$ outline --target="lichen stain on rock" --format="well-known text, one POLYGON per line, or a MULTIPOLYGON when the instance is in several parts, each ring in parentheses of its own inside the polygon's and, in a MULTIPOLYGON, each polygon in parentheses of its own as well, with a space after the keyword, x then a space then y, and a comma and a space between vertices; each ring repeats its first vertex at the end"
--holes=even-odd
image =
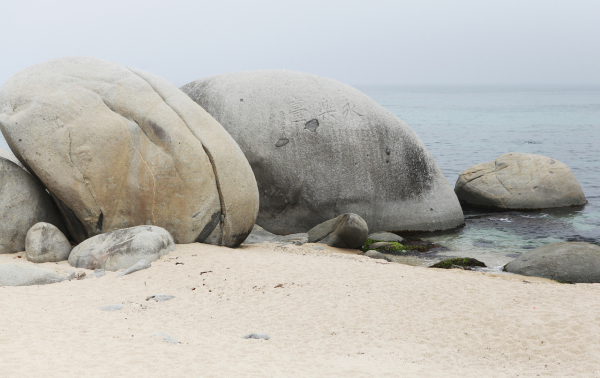
POLYGON ((154 134, 157 137, 161 140, 166 141, 170 141, 170 137, 164 129, 153 121, 151 119, 148 123, 152 129, 154 134))
POLYGON ((313 119, 305 123, 305 125, 304 129, 307 129, 312 132, 316 132, 316 131, 319 126, 319 122, 317 119, 313 119))

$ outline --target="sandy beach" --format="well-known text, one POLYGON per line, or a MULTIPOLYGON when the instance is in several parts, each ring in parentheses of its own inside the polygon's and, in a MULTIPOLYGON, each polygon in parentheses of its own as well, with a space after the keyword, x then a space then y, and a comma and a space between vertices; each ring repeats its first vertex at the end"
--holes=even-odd
MULTIPOLYGON (((600 285, 586 284, 569 285, 528 277, 455 270, 430 269, 375 260, 336 248, 316 249, 314 244, 280 246, 266 243, 233 249, 201 244, 178 245, 178 250, 154 262, 151 268, 118 278, 113 271, 103 277, 69 281, 44 286, 0 287, 0 364, 3 377, 139 376, 174 377, 429 377, 600 376, 600 285), (145 299, 153 294, 174 294, 173 300, 158 302, 145 299), (110 312, 98 309, 109 304, 124 304, 123 310, 110 312), (243 339, 251 333, 268 333, 270 340, 243 339), (154 333, 164 333, 177 340, 177 344, 168 343, 154 333)), ((22 253, 0 255, 0 262, 28 263, 22 253)))

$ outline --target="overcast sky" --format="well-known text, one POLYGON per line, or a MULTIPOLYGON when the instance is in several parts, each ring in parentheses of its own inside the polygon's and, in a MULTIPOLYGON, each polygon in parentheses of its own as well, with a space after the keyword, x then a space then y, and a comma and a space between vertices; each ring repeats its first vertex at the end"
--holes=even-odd
POLYGON ((87 55, 146 70, 168 79, 178 86, 209 75, 242 70, 282 68, 307 72, 333 78, 353 85, 384 84, 600 84, 600 0, 481 0, 311 1, 258 0, 248 1, 156 1, 104 0, 100 1, 64 0, 1 0, 0 43, 0 85, 21 69, 53 58, 76 55, 87 55))

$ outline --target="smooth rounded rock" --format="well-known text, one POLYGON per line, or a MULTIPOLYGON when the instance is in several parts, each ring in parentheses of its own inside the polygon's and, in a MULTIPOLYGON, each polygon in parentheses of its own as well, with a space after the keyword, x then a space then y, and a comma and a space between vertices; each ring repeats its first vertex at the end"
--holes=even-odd
POLYGON ((561 242, 559 243, 554 243, 539 247, 523 254, 512 261, 505 266, 504 270, 513 273, 528 276, 542 277, 562 282, 571 283, 600 283, 600 247, 593 244, 582 242, 561 242))
POLYGON ((0 253, 11 253, 25 250, 26 235, 30 228, 40 221, 50 223, 65 231, 65 229, 57 208, 48 194, 40 183, 26 171, 14 162, 4 157, 0 157, 0 253))
POLYGON ((240 148, 216 120, 168 81, 146 72, 90 57, 70 57, 52 60, 26 69, 9 78, 0 91, 0 128, 13 152, 28 170, 43 182, 57 204, 73 239, 78 242, 99 234, 133 226, 151 224, 166 228, 178 243, 205 242, 233 247, 239 245, 252 229, 258 210, 258 192, 253 173, 240 148))
POLYGON ((87 240, 75 247, 70 254, 68 261, 71 266, 88 269, 104 269, 110 271, 130 268, 143 259, 147 264, 176 249, 174 241, 170 234, 165 230, 156 226, 138 226, 98 235, 87 240))
POLYGON ((319 243, 326 244, 333 247, 344 248, 360 248, 366 240, 369 230, 366 222, 357 214, 347 213, 349 214, 343 214, 335 218, 318 225, 308 231, 308 243, 319 243))
POLYGON ((459 176, 455 186, 455 191, 459 200, 467 204, 496 209, 538 209, 582 205, 587 203, 584 193, 569 167, 555 159, 541 155, 511 152, 502 155, 494 161, 475 165, 462 172, 459 176))
POLYGON ((28 260, 35 263, 54 262, 67 260, 73 247, 63 233, 55 226, 49 223, 41 222, 35 224, 26 234, 25 246, 26 256, 28 260))
POLYGON ((382 259, 386 261, 391 262, 391 260, 382 253, 378 251, 374 250, 370 250, 366 252, 365 251, 365 256, 375 259, 382 259))
POLYGON ((257 222, 268 231, 281 235, 303 232, 342 213, 356 213, 362 217, 373 231, 430 231, 454 228, 464 224, 464 217, 459 203, 448 182, 418 136, 403 122, 360 91, 334 80, 304 73, 282 70, 238 72, 203 78, 180 88, 219 121, 238 143, 251 165, 258 183, 260 198, 260 210, 257 222))
POLYGON ((5 263, 0 265, 0 286, 18 286, 41 285, 50 284, 68 280, 74 279, 76 274, 75 271, 57 266, 42 266, 31 263, 5 263))

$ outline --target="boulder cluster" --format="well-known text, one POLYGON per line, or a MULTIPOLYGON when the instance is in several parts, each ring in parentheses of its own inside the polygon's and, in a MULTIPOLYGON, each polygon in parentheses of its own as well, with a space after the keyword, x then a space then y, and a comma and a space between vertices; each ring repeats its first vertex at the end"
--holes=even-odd
MULTIPOLYGON (((246 241, 316 242, 343 248, 361 248, 370 232, 412 232, 445 230, 465 225, 460 202, 503 209, 580 205, 586 200, 567 166, 553 159, 514 153, 501 156, 496 162, 477 165, 462 173, 454 191, 420 139, 406 124, 358 90, 333 80, 299 72, 280 70, 231 73, 197 80, 179 89, 167 81, 147 72, 91 57, 67 57, 31 66, 10 78, 0 90, 0 129, 12 152, 0 151, 0 254, 25 250, 28 261, 38 263, 68 260, 72 267, 97 270, 141 269, 175 248, 175 244, 196 242, 235 247, 246 241)), ((39 271, 20 274, 21 282, 54 282, 71 277, 71 272, 46 272, 47 279, 39 279, 39 271)), ((18 272, 20 268, 2 266, 0 271, 18 272)), ((0 283, 19 281, 6 275, 0 283)))

